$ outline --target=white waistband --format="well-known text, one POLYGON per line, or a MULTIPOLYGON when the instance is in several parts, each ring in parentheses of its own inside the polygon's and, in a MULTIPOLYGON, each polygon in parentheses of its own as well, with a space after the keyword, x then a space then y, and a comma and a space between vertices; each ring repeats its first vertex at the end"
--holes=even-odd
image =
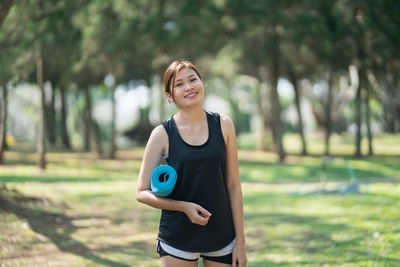
POLYGON ((219 250, 211 252, 200 253, 198 252, 189 252, 178 249, 175 248, 165 243, 160 240, 160 245, 164 251, 171 255, 186 259, 193 260, 198 259, 201 255, 213 257, 223 256, 232 253, 234 247, 236 242, 236 237, 230 244, 223 248, 219 250))

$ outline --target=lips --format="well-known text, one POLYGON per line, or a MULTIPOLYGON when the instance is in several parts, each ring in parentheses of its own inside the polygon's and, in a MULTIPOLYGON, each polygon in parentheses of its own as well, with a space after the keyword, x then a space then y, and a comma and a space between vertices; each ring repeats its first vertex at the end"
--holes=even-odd
POLYGON ((189 98, 190 99, 195 97, 198 93, 199 92, 194 92, 192 93, 191 93, 185 96, 184 98, 189 98))

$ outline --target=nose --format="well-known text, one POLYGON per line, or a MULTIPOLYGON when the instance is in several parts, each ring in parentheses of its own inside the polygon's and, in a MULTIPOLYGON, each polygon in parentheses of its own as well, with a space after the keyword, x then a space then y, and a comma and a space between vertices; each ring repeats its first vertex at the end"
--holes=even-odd
POLYGON ((193 87, 190 83, 185 83, 184 87, 185 86, 184 90, 185 88, 185 91, 188 91, 194 88, 193 87))

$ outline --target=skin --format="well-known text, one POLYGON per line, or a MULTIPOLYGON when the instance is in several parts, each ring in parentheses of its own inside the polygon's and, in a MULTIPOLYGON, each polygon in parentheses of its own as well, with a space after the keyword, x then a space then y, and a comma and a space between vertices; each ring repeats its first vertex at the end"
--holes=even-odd
MULTIPOLYGON (((189 68, 183 68, 176 74, 175 83, 171 85, 171 90, 174 94, 174 100, 171 94, 166 93, 167 100, 175 103, 179 110, 174 116, 175 123, 181 136, 185 142, 194 145, 200 145, 206 142, 208 138, 208 128, 206 115, 203 110, 202 102, 204 98, 204 88, 203 81, 196 75, 195 71, 189 68)), ((166 198, 158 197, 150 192, 151 180, 151 172, 160 164, 162 157, 168 155, 168 136, 163 126, 159 125, 152 132, 145 149, 142 163, 137 184, 136 197, 138 201, 155 208, 183 212, 189 218, 191 222, 200 225, 207 225, 209 218, 213 215, 199 205, 195 203, 174 200, 166 198)), ((247 263, 247 258, 245 250, 245 242, 243 216, 243 203, 238 164, 237 148, 235 132, 233 122, 228 116, 221 114, 221 127, 226 147, 227 163, 227 184, 236 236, 236 244, 233 251, 233 263, 239 261, 239 265, 233 264, 234 266, 244 267, 247 263)), ((161 257, 162 266, 197 266, 197 262, 190 262, 181 260, 168 256, 161 257)), ((204 266, 206 267, 233 266, 206 260, 203 260, 204 266)))

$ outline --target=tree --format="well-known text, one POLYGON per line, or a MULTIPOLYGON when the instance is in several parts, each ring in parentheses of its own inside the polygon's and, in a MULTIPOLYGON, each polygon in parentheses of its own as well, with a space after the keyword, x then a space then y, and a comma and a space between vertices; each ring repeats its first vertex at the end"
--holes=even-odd
POLYGON ((0 129, 0 165, 4 164, 4 160, 3 156, 6 145, 5 140, 6 142, 6 131, 7 119, 8 99, 8 92, 7 83, 3 81, 2 84, 2 99, 1 108, 0 129))
POLYGON ((318 60, 320 72, 314 72, 314 77, 323 77, 327 82, 327 91, 323 106, 324 110, 325 142, 325 155, 330 154, 330 137, 333 129, 332 120, 333 106, 334 88, 338 87, 338 79, 341 74, 347 71, 352 53, 351 47, 349 45, 347 25, 341 19, 342 15, 339 10, 340 4, 338 0, 330 0, 321 2, 303 1, 303 8, 309 12, 303 12, 302 19, 308 21, 308 28, 300 28, 300 33, 304 33, 304 37, 303 41, 315 55, 318 60))
MULTIPOLYGON (((4 151, 7 146, 6 139, 7 129, 8 107, 8 81, 12 79, 13 73, 13 68, 10 67, 11 62, 15 59, 15 51, 12 44, 15 37, 8 34, 10 33, 8 29, 4 30, 4 28, 0 33, 0 85, 2 88, 2 101, 1 106, 0 129, 0 165, 4 164, 4 151)), ((2 0, 0 3, 0 29, 2 29, 2 25, 6 18, 9 13, 14 1, 12 0, 2 0)))
MULTIPOLYGON (((281 117, 281 110, 278 91, 277 88, 278 80, 282 73, 281 65, 282 63, 281 50, 281 39, 284 32, 284 17, 281 11, 287 7, 287 3, 277 3, 272 1, 260 2, 253 2, 231 1, 229 4, 233 18, 239 22, 241 47, 243 48, 242 67, 241 71, 247 74, 257 78, 268 86, 270 94, 269 99, 271 110, 267 113, 271 114, 269 118, 265 117, 264 111, 261 114, 264 126, 269 123, 274 141, 274 150, 278 153, 280 161, 284 161, 285 153, 282 142, 283 132, 283 127, 281 117)), ((258 96, 262 96, 261 91, 258 96)))
POLYGON ((398 15, 400 8, 399 2, 386 0, 374 1, 369 0, 362 2, 364 24, 368 31, 368 37, 369 48, 371 52, 368 58, 370 62, 368 72, 368 79, 371 85, 374 90, 374 94, 381 103, 383 109, 382 120, 385 130, 394 133, 400 131, 400 95, 399 91, 400 83, 398 78, 400 71, 400 53, 398 49, 400 42, 400 35, 398 30, 400 26, 400 21, 398 15))
POLYGON ((38 161, 38 167, 42 169, 46 168, 46 161, 45 157, 46 151, 46 133, 45 129, 46 125, 45 108, 45 96, 43 80, 43 65, 42 52, 39 50, 37 54, 36 70, 37 76, 37 82, 39 87, 40 93, 40 112, 39 116, 38 137, 37 143, 38 161))
POLYGON ((0 29, 4 21, 8 14, 8 13, 14 2, 14 0, 1 0, 0 3, 0 29))

